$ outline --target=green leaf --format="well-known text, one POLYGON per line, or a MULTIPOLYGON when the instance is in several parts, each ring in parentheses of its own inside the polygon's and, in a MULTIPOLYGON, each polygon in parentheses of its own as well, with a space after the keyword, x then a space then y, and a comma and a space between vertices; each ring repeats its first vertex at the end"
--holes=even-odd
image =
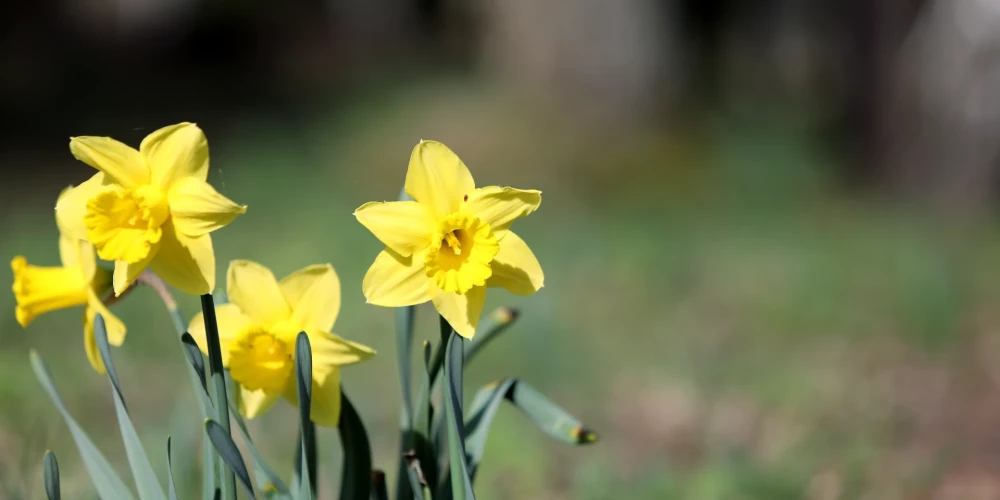
POLYGON ((371 478, 371 500, 388 500, 388 495, 384 472, 380 470, 373 470, 371 478))
POLYGON ((245 423, 241 415, 235 409, 231 409, 232 416, 251 456, 254 467, 254 476, 256 479, 258 487, 265 495, 272 496, 277 495, 283 497, 289 497, 291 494, 287 486, 281 478, 265 460, 254 444, 248 431, 245 423))
POLYGON ((60 482, 58 462, 53 452, 47 450, 44 456, 43 465, 44 483, 48 500, 60 500, 61 496, 60 489, 60 482))
POLYGON ((116 413, 128 460, 139 495, 142 500, 165 500, 165 496, 156 476, 155 472, 142 446, 141 442, 128 413, 111 354, 107 338, 106 325, 102 315, 96 314, 94 321, 94 334, 98 349, 106 370, 107 376, 111 384, 116 413))
POLYGON ((295 351, 297 389, 300 424, 300 458, 298 496, 300 500, 312 499, 315 491, 314 483, 316 472, 316 453, 315 428, 310 418, 311 410, 312 374, 312 356, 310 343, 306 332, 300 332, 297 337, 295 351))
POLYGON ((520 312, 516 309, 505 307, 500 307, 493 311, 485 321, 481 321, 477 329, 477 333, 473 337, 466 345, 464 352, 464 357, 466 364, 491 341, 496 338, 510 327, 520 317, 520 312))
POLYGON ((176 486, 175 485, 172 468, 172 441, 170 436, 168 436, 167 445, 167 466, 168 478, 167 476, 168 484, 168 495, 170 500, 177 500, 176 486))
POLYGON ((522 380, 517 380, 506 394, 506 398, 529 417, 541 430, 554 439, 572 445, 582 445, 594 443, 598 438, 596 433, 584 427, 581 422, 522 380))
POLYGON ((224 462, 240 481, 251 498, 254 498, 254 491, 248 471, 236 443, 232 439, 229 433, 223 427, 213 420, 210 419, 205 421, 205 429, 208 436, 224 462))
MULTIPOLYGON (((206 333, 206 341, 208 353, 210 373, 214 389, 214 398, 218 421, 227 435, 231 437, 228 398, 223 366, 217 321, 213 298, 211 294, 203 294, 201 298, 201 302, 206 333)), ((229 470, 220 478, 221 492, 224 500, 236 500, 235 475, 229 470)))
MULTIPOLYGON (((181 347, 190 368, 187 372, 195 393, 202 421, 218 415, 207 391, 207 386, 205 377, 204 358, 200 349, 189 333, 182 333, 181 338, 181 347)), ((203 454, 203 480, 202 499, 211 500, 216 489, 216 463, 219 459, 214 451, 211 443, 207 436, 202 435, 203 454)))
POLYGON ((506 378, 498 382, 485 386, 477 392, 471 404, 468 418, 465 423, 466 436, 465 443, 468 456, 470 477, 474 480, 483 456, 489 430, 497 410, 511 386, 517 381, 511 378, 506 378))
POLYGON ((445 417, 448 435, 448 441, 451 487, 453 498, 458 500, 475 499, 474 493, 468 469, 464 439, 465 434, 462 407, 463 360, 464 356, 462 338, 453 331, 447 321, 442 317, 441 322, 442 332, 447 328, 450 333, 444 365, 445 369, 445 390, 444 394, 445 408, 445 417))
MULTIPOLYGON (((431 352, 430 343, 424 340, 423 347, 423 369, 421 373, 420 393, 418 397, 419 406, 415 409, 414 426, 410 440, 412 447, 403 453, 413 455, 409 460, 406 472, 407 476, 412 466, 413 459, 417 461, 425 478, 431 478, 431 484, 435 486, 438 473, 438 462, 434 446, 430 440, 433 411, 429 392, 430 384, 429 372, 431 352)), ((412 495, 412 491, 412 486, 406 491, 412 495)), ((435 492, 436 488, 431 488, 431 493, 435 492)))
POLYGON ((341 392, 341 410, 338 428, 344 454, 343 468, 341 481, 340 500, 363 500, 368 499, 372 489, 372 462, 371 451, 368 436, 362 421, 342 387, 341 392))
POLYGON ((408 482, 410 486, 410 490, 414 493, 412 496, 414 500, 429 500, 432 498, 428 484, 421 466, 420 460, 413 454, 408 454, 406 458, 408 462, 407 473, 408 482))
POLYGON ((413 413, 411 391, 411 352, 415 306, 400 307, 395 310, 396 317, 397 363, 400 379, 401 394, 400 427, 400 455, 398 460, 397 469, 396 498, 406 498, 410 496, 409 483, 405 481, 406 463, 402 455, 413 446, 412 428, 413 424, 413 413))
POLYGON ((36 351, 30 350, 30 357, 31 364, 35 375, 62 416, 70 430, 81 456, 82 460, 98 494, 102 498, 127 500, 134 498, 128 489, 105 458, 84 431, 71 416, 61 398, 52 380, 47 367, 36 351))

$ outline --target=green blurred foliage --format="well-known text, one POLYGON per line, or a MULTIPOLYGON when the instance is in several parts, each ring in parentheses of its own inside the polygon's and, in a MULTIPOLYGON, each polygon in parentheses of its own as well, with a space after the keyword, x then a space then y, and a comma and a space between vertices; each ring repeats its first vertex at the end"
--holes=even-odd
MULTIPOLYGON (((832 173, 840 158, 808 135, 808 119, 772 110, 720 112, 675 128, 607 129, 591 127, 558 109, 545 109, 472 80, 456 79, 364 92, 291 129, 262 113, 224 130, 206 130, 212 150, 211 182, 225 195, 250 207, 247 214, 214 235, 220 290, 230 258, 259 260, 279 276, 313 263, 332 262, 343 283, 343 307, 334 332, 380 350, 374 361, 344 370, 344 382, 369 430, 376 464, 393 474, 397 445, 397 396, 392 311, 365 304, 359 283, 381 246, 351 215, 365 201, 394 199, 402 182, 410 149, 420 138, 440 140, 454 149, 471 168, 479 185, 501 184, 543 190, 544 205, 515 228, 535 251, 547 274, 546 287, 532 298, 491 290, 486 309, 508 304, 522 309, 522 320, 468 367, 466 394, 504 375, 523 377, 602 434, 596 446, 570 449, 547 441, 512 408, 500 409, 477 483, 481 498, 663 498, 696 499, 902 498, 943 488, 960 465, 977 457, 974 442, 991 437, 990 425, 966 416, 1000 407, 985 396, 1000 347, 987 336, 998 323, 991 306, 1000 297, 1000 238, 991 219, 956 222, 843 188, 832 173)), ((14 320, 12 294, 7 294, 0 327, 0 497, 34 498, 42 493, 41 457, 47 447, 59 453, 64 492, 88 492, 87 480, 64 427, 29 374, 27 351, 34 346, 48 361, 68 405, 110 459, 126 467, 105 381, 88 367, 82 347, 81 311, 50 313, 23 331, 14 320)), ((114 352, 134 420, 149 450, 173 434, 175 457, 198 453, 199 423, 168 317, 151 291, 139 290, 114 309, 129 326, 128 341, 114 352)), ((0 222, 0 256, 22 255, 40 265, 58 263, 52 205, 59 188, 48 178, 33 185, 4 185, 0 194, 20 201, 0 222)), ((291 464, 296 427, 294 410, 281 405, 249 426, 272 464, 291 464)), ((320 430, 320 470, 339 471, 339 446, 333 430, 320 430)), ((429 306, 418 309, 416 339, 437 339, 437 322, 429 306)), ((189 318, 198 310, 197 298, 180 297, 180 306, 189 318)), ((201 467, 191 463, 174 471, 190 483, 201 467)), ((60 183, 80 182, 91 172, 77 163, 74 176, 60 183)), ((150 454, 155 469, 165 471, 164 454, 150 454)), ((0 268, 0 282, 10 283, 9 268, 0 268)), ((329 480, 320 498, 333 498, 329 480)))

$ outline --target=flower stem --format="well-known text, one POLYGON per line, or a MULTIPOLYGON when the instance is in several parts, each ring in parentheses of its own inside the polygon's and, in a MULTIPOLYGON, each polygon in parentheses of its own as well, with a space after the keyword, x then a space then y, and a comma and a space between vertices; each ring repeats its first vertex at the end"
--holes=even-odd
MULTIPOLYGON (((223 368, 220 341, 213 298, 211 294, 203 294, 201 300, 205 327, 209 361, 209 369, 214 388, 214 400, 218 415, 219 423, 227 433, 231 434, 227 390, 223 368)), ((236 500, 235 474, 229 469, 225 468, 225 476, 221 482, 223 498, 227 500, 236 500)))
MULTIPOLYGON (((187 329, 184 319, 178 308, 177 304, 164 281, 159 276, 148 270, 144 270, 136 279, 136 283, 142 284, 151 288, 157 293, 171 317, 172 322, 175 329, 179 335, 185 333, 187 329)), ((130 287, 126 292, 130 290, 135 287, 130 287)))

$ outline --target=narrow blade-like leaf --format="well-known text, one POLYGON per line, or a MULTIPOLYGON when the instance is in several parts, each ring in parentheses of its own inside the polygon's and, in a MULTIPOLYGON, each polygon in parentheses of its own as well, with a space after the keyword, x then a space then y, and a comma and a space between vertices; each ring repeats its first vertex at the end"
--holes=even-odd
POLYGON ((388 495, 385 474, 382 470, 373 470, 371 477, 371 500, 388 500, 388 495))
POLYGON ((505 397, 529 417, 541 430, 554 439, 572 445, 582 445, 596 442, 598 438, 596 433, 584 427, 581 422, 522 380, 517 380, 507 393, 505 397))
POLYGON ((466 438, 465 443, 468 456, 470 477, 474 480, 483 456, 489 430, 497 410, 511 386, 517 381, 511 378, 506 378, 498 382, 486 386, 478 391, 470 405, 469 416, 465 423, 466 438))
POLYGON ((478 327, 476 334, 465 346, 464 354, 465 362, 467 363, 490 342, 496 338, 511 326, 517 320, 520 315, 519 310, 506 307, 500 307, 493 311, 486 320, 481 322, 478 327))
POLYGON ((139 495, 142 500, 165 500, 165 496, 156 476, 155 472, 142 446, 141 442, 128 413, 110 351, 110 347, 107 338, 106 326, 102 315, 96 314, 94 321, 94 336, 112 388, 112 393, 117 417, 128 460, 139 495))
POLYGON ((37 378, 60 413, 70 430, 81 456, 82 460, 98 494, 101 498, 118 499, 130 499, 135 498, 118 476, 112 467, 84 431, 72 417, 62 400, 52 380, 47 367, 36 351, 32 350, 30 354, 30 359, 33 370, 37 378))
MULTIPOLYGON (((189 367, 187 371, 191 384, 196 395, 196 399, 202 420, 214 418, 217 414, 208 392, 205 376, 204 358, 199 348, 190 333, 184 333, 181 337, 181 346, 189 367)), ((216 489, 216 464, 218 458, 209 439, 202 433, 203 479, 202 499, 211 500, 216 489)))
POLYGON ((396 498, 406 498, 410 496, 409 483, 404 478, 406 471, 406 463, 402 457, 405 452, 413 447, 413 441, 412 432, 414 411, 412 406, 411 387, 411 352, 415 306, 396 308, 397 367, 399 372, 401 393, 400 428, 400 455, 397 467, 397 489, 396 498))
POLYGON ((236 424, 238 430, 245 443, 254 465, 254 474, 259 490, 268 495, 279 495, 285 497, 290 496, 290 491, 279 475, 274 470, 265 460, 254 444, 252 440, 242 416, 236 410, 231 408, 231 415, 236 424))
MULTIPOLYGON (((450 472, 450 481, 453 498, 459 500, 475 499, 468 467, 464 439, 465 434, 462 409, 463 353, 462 338, 447 326, 451 330, 445 358, 445 386, 444 391, 446 428, 447 426, 450 472)), ((442 329, 448 323, 442 319, 442 329)))
POLYGON ((177 496, 172 467, 172 441, 170 436, 168 436, 167 443, 167 466, 168 478, 167 476, 168 484, 168 495, 170 500, 177 500, 177 496))
POLYGON ((357 413, 353 405, 341 387, 341 410, 338 428, 344 454, 340 496, 340 500, 364 500, 370 496, 371 490, 372 460, 368 436, 362 420, 357 413))
MULTIPOLYGON (((228 397, 224 373, 214 299, 211 294, 205 294, 200 297, 206 334, 206 341, 208 353, 210 377, 214 388, 214 399, 218 422, 231 439, 228 397)), ((235 476, 231 470, 226 470, 219 479, 222 495, 225 500, 236 500, 235 476)))
MULTIPOLYGON (((414 419, 414 424, 412 432, 412 448, 403 452, 414 454, 425 478, 429 478, 428 484, 432 494, 436 489, 436 483, 438 472, 438 461, 434 446, 431 440, 431 423, 434 416, 429 392, 430 386, 429 374, 431 353, 430 343, 426 341, 423 344, 423 367, 420 380, 420 392, 417 399, 419 406, 415 408, 414 419)), ((407 469, 413 468, 409 464, 407 469)))
POLYGON ((44 484, 48 500, 61 500, 59 469, 58 462, 54 453, 50 451, 46 451, 43 461, 44 484))
POLYGON ((300 500, 312 499, 315 491, 316 452, 315 429, 310 417, 311 411, 312 375, 312 356, 310 343, 306 332, 300 332, 297 337, 295 351, 297 389, 300 425, 300 460, 298 494, 300 500))
POLYGON ((229 433, 216 422, 208 419, 205 423, 205 430, 215 448, 224 462, 240 481, 251 498, 254 498, 254 491, 249 473, 244 462, 241 454, 236 444, 232 439, 229 433))

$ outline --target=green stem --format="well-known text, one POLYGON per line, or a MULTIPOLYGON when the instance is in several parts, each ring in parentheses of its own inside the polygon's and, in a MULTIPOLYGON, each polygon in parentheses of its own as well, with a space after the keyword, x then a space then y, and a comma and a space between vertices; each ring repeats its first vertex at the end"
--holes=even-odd
MULTIPOLYGON (((214 387, 214 400, 218 415, 219 423, 231 437, 226 381, 223 370, 222 358, 216 314, 212 294, 203 294, 201 300, 205 327, 209 361, 209 369, 214 387)), ((235 474, 227 468, 221 481, 222 495, 225 500, 236 500, 235 474)))

